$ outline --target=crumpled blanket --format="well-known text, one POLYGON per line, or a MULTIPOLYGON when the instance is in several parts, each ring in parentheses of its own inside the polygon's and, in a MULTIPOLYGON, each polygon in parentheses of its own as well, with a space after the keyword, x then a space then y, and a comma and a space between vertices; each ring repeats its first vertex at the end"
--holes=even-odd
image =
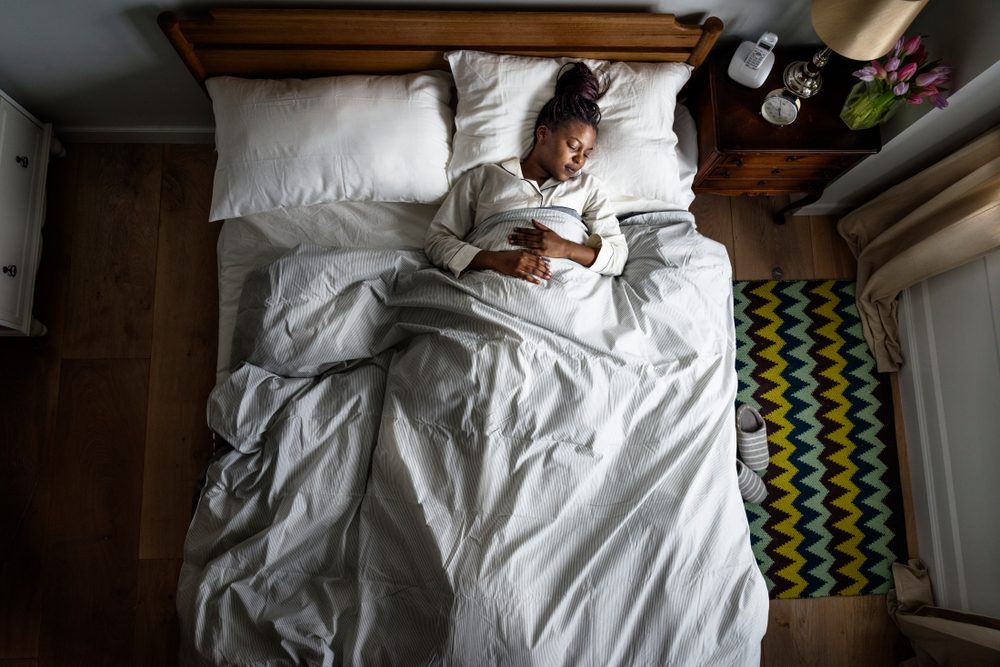
MULTIPOLYGON (((622 277, 604 277, 566 260, 552 259, 552 279, 539 286, 490 272, 468 272, 458 279, 429 265, 421 252, 300 247, 252 275, 246 284, 234 341, 234 371, 209 397, 208 425, 232 447, 213 462, 188 535, 177 600, 182 630, 182 656, 191 664, 286 665, 634 665, 757 664, 767 616, 767 592, 750 547, 748 526, 736 481, 733 412, 736 384, 730 267, 724 248, 697 233, 687 212, 638 215, 623 226, 631 253, 622 277)), ((496 215, 474 231, 479 248, 505 248, 508 231, 535 218, 574 241, 587 237, 582 223, 560 209, 528 209, 496 215)))

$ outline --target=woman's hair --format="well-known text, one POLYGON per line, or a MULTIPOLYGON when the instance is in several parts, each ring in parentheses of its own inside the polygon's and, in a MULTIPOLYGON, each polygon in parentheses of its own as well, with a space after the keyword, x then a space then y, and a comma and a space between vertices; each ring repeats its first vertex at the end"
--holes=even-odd
POLYGON ((541 110, 535 122, 535 130, 543 124, 553 130, 565 123, 574 120, 588 124, 596 130, 601 118, 601 112, 596 100, 603 95, 598 78, 584 62, 568 63, 568 69, 564 68, 558 75, 554 96, 548 100, 541 110))

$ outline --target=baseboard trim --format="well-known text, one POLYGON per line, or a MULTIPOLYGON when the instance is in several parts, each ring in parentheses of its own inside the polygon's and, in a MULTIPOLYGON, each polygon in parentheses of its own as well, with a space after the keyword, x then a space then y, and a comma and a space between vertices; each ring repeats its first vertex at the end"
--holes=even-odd
POLYGON ((841 202, 832 202, 828 203, 817 203, 805 206, 793 212, 792 216, 809 216, 813 215, 818 216, 826 215, 843 216, 857 208, 859 205, 855 203, 841 202))
POLYGON ((56 127, 53 132, 63 142, 106 143, 164 143, 187 144, 213 144, 215 128, 210 126, 143 126, 121 127, 81 126, 79 127, 56 127))

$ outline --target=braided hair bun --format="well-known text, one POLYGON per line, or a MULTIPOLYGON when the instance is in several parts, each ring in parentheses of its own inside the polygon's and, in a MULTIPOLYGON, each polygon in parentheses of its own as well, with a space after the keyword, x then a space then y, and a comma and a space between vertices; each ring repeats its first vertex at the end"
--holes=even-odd
POLYGON ((535 130, 542 124, 554 129, 567 122, 574 120, 584 122, 596 130, 601 118, 601 112, 597 101, 603 93, 597 75, 583 62, 570 63, 561 70, 556 82, 555 95, 546 102, 536 119, 535 130))

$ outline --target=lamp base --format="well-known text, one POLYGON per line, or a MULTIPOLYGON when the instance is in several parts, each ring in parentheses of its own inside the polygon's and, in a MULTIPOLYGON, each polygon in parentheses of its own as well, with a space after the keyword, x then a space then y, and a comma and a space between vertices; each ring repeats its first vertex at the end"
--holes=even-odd
POLYGON ((816 53, 810 61, 796 61, 789 64, 784 70, 783 77, 785 88, 800 98, 809 98, 818 93, 822 84, 822 80, 819 69, 826 65, 832 51, 828 47, 816 53))

